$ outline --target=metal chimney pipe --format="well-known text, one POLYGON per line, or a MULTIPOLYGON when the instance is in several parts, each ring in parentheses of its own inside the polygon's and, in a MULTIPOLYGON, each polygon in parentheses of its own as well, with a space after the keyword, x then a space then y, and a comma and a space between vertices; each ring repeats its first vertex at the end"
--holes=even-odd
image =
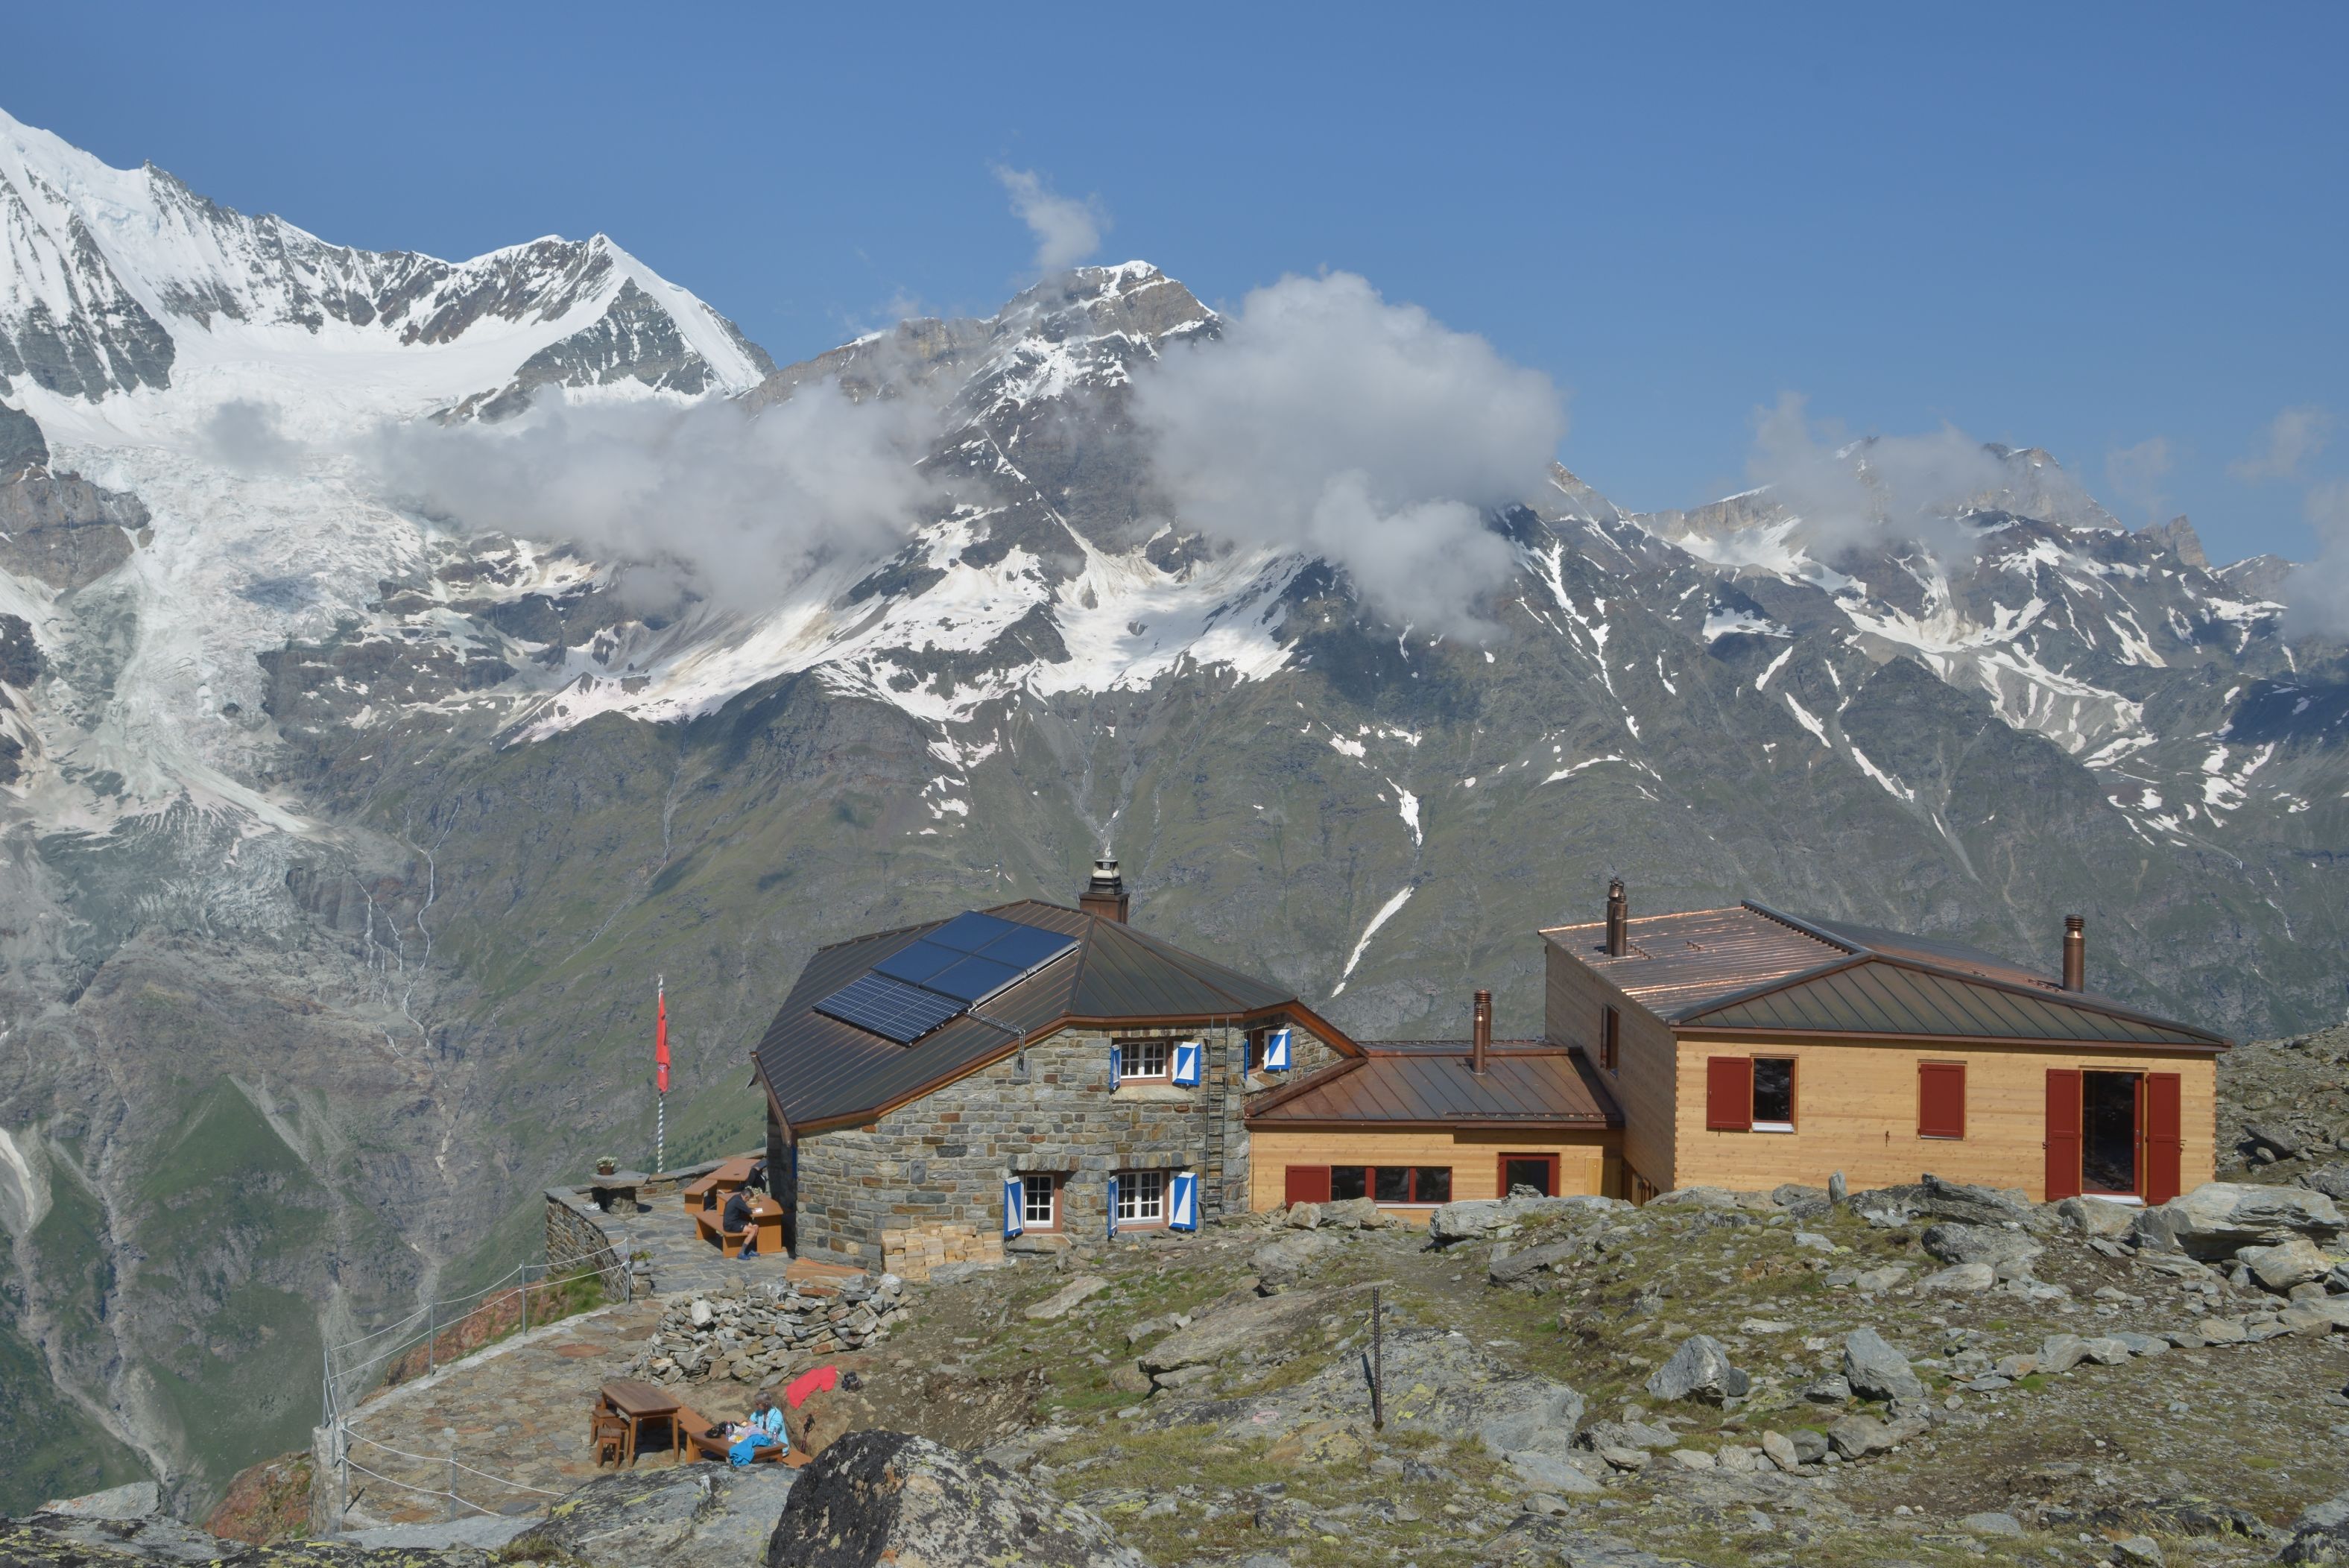
POLYGON ((1492 995, 1489 990, 1479 989, 1474 995, 1472 1045, 1472 1071, 1478 1076, 1485 1074, 1492 1034, 1492 995))
POLYGON ((1628 952, 1628 901, 1624 882, 1619 878, 1609 881, 1607 904, 1605 950, 1609 955, 1620 956, 1628 952))
POLYGON ((2065 928, 2062 947, 2062 988, 2067 991, 2085 991, 2085 917, 2078 915, 2066 915, 2064 922, 2065 928))
POLYGON ((1091 880, 1080 894, 1079 906, 1083 913, 1103 919, 1124 923, 1129 918, 1130 896, 1121 876, 1119 862, 1106 846, 1095 861, 1091 880))

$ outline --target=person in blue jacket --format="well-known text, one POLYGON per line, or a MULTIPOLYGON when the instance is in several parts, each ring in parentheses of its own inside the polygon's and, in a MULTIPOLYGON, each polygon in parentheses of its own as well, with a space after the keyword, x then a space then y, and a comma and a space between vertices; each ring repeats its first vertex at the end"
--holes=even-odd
POLYGON ((761 1447, 779 1447, 783 1445, 784 1418, 770 1393, 762 1390, 756 1396, 753 1411, 748 1421, 733 1428, 735 1439, 729 1451, 730 1463, 736 1468, 745 1468, 753 1463, 756 1452, 761 1447))

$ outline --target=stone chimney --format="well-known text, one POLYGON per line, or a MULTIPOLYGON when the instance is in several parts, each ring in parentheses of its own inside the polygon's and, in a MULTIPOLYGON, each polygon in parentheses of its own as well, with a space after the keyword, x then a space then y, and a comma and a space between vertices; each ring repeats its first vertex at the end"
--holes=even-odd
POLYGON ((1492 1036, 1492 995, 1489 990, 1479 989, 1474 993, 1471 1068, 1475 1075, 1482 1076, 1485 1073, 1492 1036))
POLYGON ((1609 881, 1606 915, 1605 951, 1609 956, 1622 956, 1628 952, 1628 901, 1624 882, 1619 878, 1609 881))
POLYGON ((2066 915, 2062 947, 2062 989, 2077 992, 2085 990, 2085 919, 2079 915, 2066 915))
POLYGON ((1130 909, 1130 897, 1120 874, 1119 861, 1105 848, 1095 862, 1090 882, 1079 896, 1079 906, 1083 913, 1123 923, 1127 922, 1130 909))

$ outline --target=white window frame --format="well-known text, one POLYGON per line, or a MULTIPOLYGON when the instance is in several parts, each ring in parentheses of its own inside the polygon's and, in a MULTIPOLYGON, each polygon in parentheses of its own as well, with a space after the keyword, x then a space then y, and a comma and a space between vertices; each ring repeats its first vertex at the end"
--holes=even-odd
POLYGON ((1173 1042, 1165 1039, 1139 1038, 1118 1041, 1119 1080, 1171 1081, 1173 1042), (1155 1063, 1154 1071, 1147 1065, 1154 1056, 1155 1063))
POLYGON ((1164 1224, 1167 1216, 1168 1172, 1162 1170, 1141 1170, 1118 1172, 1116 1220, 1119 1229, 1164 1224))
POLYGON ((1022 1191, 1021 1217, 1023 1230, 1058 1231, 1060 1221, 1061 1179, 1056 1173, 1030 1172, 1020 1175, 1022 1191), (1042 1203, 1037 1202, 1040 1188, 1042 1194, 1042 1203))

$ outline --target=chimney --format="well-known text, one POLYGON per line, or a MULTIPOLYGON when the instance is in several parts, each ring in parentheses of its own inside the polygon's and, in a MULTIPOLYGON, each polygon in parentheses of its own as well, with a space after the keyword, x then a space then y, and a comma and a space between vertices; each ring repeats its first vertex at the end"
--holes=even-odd
POLYGON ((1474 993, 1471 1070, 1480 1077, 1485 1073, 1492 1036, 1492 995, 1489 990, 1479 990, 1474 993))
POLYGON ((1120 874, 1119 862, 1105 848, 1095 862, 1091 880, 1079 897, 1079 908, 1088 914, 1123 923, 1127 922, 1131 900, 1120 874))
POLYGON ((1628 902, 1624 882, 1619 878, 1609 881, 1607 904, 1605 950, 1609 955, 1620 956, 1628 952, 1628 902))
POLYGON ((2062 948, 2062 988, 2067 991, 2085 991, 2085 954, 2084 916, 2068 914, 2064 922, 2065 927, 2062 948))

